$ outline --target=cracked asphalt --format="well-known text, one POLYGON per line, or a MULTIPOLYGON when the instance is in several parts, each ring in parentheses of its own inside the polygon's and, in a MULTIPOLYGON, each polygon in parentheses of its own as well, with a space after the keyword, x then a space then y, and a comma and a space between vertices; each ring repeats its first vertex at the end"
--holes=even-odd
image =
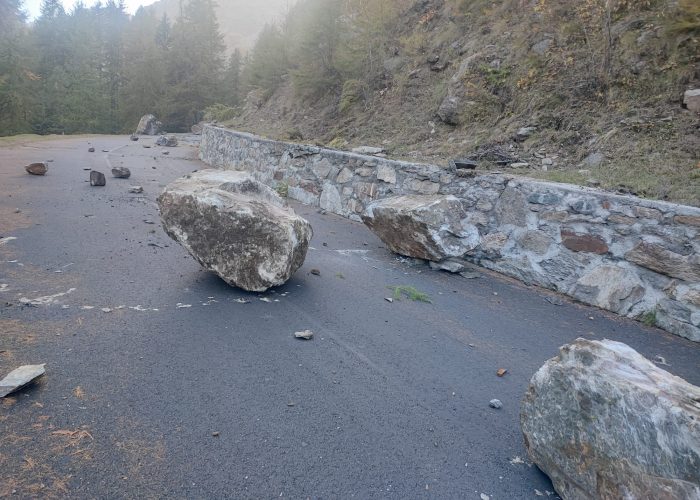
POLYGON ((677 337, 475 268, 473 280, 451 275, 391 254, 363 225, 296 204, 295 209, 313 224, 315 235, 305 264, 287 285, 261 295, 231 288, 201 267, 161 230, 155 198, 170 180, 205 166, 196 159, 196 144, 183 140, 178 148, 157 148, 150 137, 131 143, 126 136, 53 139, 0 148, 0 374, 23 364, 46 363, 47 374, 38 383, 0 403, 0 497, 33 498, 413 498, 516 499, 555 496, 551 483, 526 457, 519 426, 519 404, 531 375, 564 344, 580 337, 624 341, 652 360, 661 355, 671 372, 700 385, 700 346, 677 337), (432 302, 388 301, 391 286, 412 286, 431 297, 432 302), (29 176, 22 168, 26 163, 51 159, 46 177, 29 176), (107 187, 89 187, 87 169, 98 169, 107 175, 107 187), (131 180, 113 179, 109 165, 130 167, 131 180), (294 339, 293 332, 308 329, 316 333, 312 341, 294 339), (488 407, 494 397, 504 402, 501 411, 488 407), (132 185, 144 186, 144 194, 127 193, 132 185), (500 367, 509 370, 503 378, 495 375, 500 367))

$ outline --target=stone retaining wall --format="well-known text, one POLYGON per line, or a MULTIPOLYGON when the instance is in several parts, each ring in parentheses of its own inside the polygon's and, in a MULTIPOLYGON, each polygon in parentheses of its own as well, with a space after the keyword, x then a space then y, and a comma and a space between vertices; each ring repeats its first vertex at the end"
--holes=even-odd
POLYGON ((274 141, 244 133, 208 126, 203 131, 200 155, 202 160, 214 167, 249 171, 258 179, 275 187, 286 185, 290 198, 357 220, 367 204, 376 199, 405 194, 452 194, 460 199, 480 233, 482 243, 464 259, 529 283, 555 290, 581 301, 625 316, 643 319, 688 339, 700 342, 700 209, 692 207, 613 194, 598 190, 498 174, 473 175, 469 172, 447 170, 438 166, 397 161, 310 146, 274 141))

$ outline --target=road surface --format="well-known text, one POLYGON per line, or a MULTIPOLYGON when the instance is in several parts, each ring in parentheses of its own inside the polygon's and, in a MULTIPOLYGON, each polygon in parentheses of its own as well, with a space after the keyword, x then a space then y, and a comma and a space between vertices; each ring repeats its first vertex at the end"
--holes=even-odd
POLYGON ((43 141, 0 149, 0 345, 0 373, 24 364, 46 363, 47 374, 39 383, 0 405, 0 497, 143 498, 411 498, 518 499, 554 495, 551 483, 526 457, 519 428, 519 404, 531 376, 562 345, 579 337, 624 341, 648 357, 663 356, 671 372, 699 385, 699 345, 480 270, 469 280, 392 256, 363 225, 295 204, 295 209, 313 224, 315 235, 305 264, 287 285, 262 295, 231 288, 202 268, 161 230, 155 198, 170 180, 205 166, 196 160, 196 147, 184 141, 178 148, 143 147, 154 143, 149 137, 133 144, 127 137, 94 137, 43 141), (391 286, 412 286, 431 297, 432 303, 387 300, 391 286), (53 159, 46 177, 28 176, 23 169, 25 163, 53 159), (125 165, 133 171, 131 180, 111 179, 109 165, 125 165), (89 187, 89 168, 107 173, 107 187, 89 187), (292 332, 308 329, 316 332, 313 341, 295 340, 292 332), (143 185, 145 194, 128 194, 130 185, 143 185), (488 407, 494 397, 504 402, 501 411, 488 407), (499 367, 509 370, 503 378, 495 376, 499 367))

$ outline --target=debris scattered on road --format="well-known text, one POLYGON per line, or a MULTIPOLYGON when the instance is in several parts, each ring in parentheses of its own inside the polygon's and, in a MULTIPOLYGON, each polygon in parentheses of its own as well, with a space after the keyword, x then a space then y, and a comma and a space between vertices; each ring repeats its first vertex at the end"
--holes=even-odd
POLYGON ((88 150, 88 152, 93 153, 95 152, 95 148, 94 147, 90 147, 88 150))
POLYGON ((489 406, 492 408, 497 409, 501 409, 503 406, 502 402, 500 400, 496 399, 493 399, 489 402, 489 406))
POLYGON ((545 300, 551 304, 557 306, 564 306, 564 302, 561 298, 557 297, 549 296, 544 298, 546 299, 545 300))
POLYGON ((144 192, 144 188, 141 186, 131 186, 130 188, 129 186, 128 192, 134 194, 139 194, 144 192))
POLYGON ((519 456, 516 456, 509 461, 511 465, 518 465, 523 464, 525 463, 523 459, 519 456))
POLYGON ((308 330, 298 331, 294 333, 294 337, 298 339, 309 340, 313 338, 314 334, 312 331, 307 329, 308 330))
POLYGON ((103 308, 101 308, 101 311, 105 313, 111 313, 112 311, 112 309, 107 307, 103 308))
POLYGON ((32 163, 24 167, 28 174, 39 176, 43 176, 47 173, 48 169, 48 165, 43 162, 38 162, 36 163, 32 163))
POLYGON ((135 142, 139 140, 139 137, 135 134, 133 134, 130 136, 130 140, 135 142))
POLYGON ((74 292, 77 288, 72 288, 68 290, 68 291, 52 295, 39 297, 32 299, 25 297, 21 297, 19 303, 26 306, 31 306, 50 305, 56 303, 58 298, 65 296, 74 292))
POLYGON ((483 500, 490 500, 490 496, 483 493, 480 494, 480 499, 483 500))
POLYGON ((654 358, 654 362, 657 364, 666 366, 670 366, 666 361, 666 360, 663 356, 657 355, 654 358))
POLYGON ((156 145, 166 147, 175 147, 178 145, 178 141, 176 137, 172 136, 160 136, 155 142, 156 145))
MULTIPOLYGON (((0 237, 0 246, 4 245, 5 244, 10 241, 17 240, 17 239, 18 238, 9 236, 7 237, 0 237)), ((11 263, 16 263, 16 261, 7 261, 11 263)))
POLYGON ((218 437, 220 436, 220 432, 216 431, 214 432, 212 432, 212 436, 214 437, 218 437))
POLYGON ((190 304, 177 303, 176 306, 176 308, 190 308, 193 306, 190 304))
POLYGON ((233 300, 234 302, 242 304, 248 304, 252 301, 246 299, 240 298, 238 298, 233 300))
POLYGON ((24 365, 12 371, 0 381, 0 397, 5 397, 26 386, 45 374, 45 364, 41 364, 39 365, 24 365))
POLYGON ((147 224, 155 224, 155 222, 149 219, 144 219, 143 222, 147 224))
POLYGON ((394 299, 390 297, 385 297, 385 299, 384 300, 390 303, 393 303, 394 301, 394 299))
POLYGON ((310 274, 317 276, 321 276, 321 274, 320 270, 316 269, 311 269, 310 274))
POLYGON ((498 369, 496 373, 498 377, 503 377, 508 371, 507 369, 501 368, 499 369, 498 369))
POLYGON ((126 168, 128 167, 118 166, 120 167, 115 167, 111 169, 111 171, 112 175, 116 178, 128 179, 131 175, 130 169, 126 168))
POLYGON ((259 300, 267 303, 271 303, 272 302, 269 298, 265 297, 260 297, 259 300))
POLYGON ((106 179, 103 173, 94 170, 90 172, 90 185, 93 186, 105 186, 106 184, 106 179))
POLYGON ((428 303, 432 303, 430 296, 428 294, 418 291, 415 287, 411 286, 390 286, 386 287, 393 291, 393 300, 399 300, 403 297, 408 298, 409 300, 428 303))

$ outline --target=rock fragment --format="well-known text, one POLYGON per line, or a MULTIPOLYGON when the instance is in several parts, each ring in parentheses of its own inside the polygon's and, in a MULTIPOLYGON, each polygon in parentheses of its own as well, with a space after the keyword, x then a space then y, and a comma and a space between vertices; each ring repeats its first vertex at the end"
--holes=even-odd
POLYGON ((125 167, 121 166, 117 167, 115 167, 111 169, 112 175, 116 178, 128 179, 131 175, 131 173, 129 169, 125 167))
POLYGON ((308 330, 298 331, 294 333, 294 338, 305 340, 310 340, 313 338, 314 334, 312 331, 307 329, 308 330))
POLYGON ((161 136, 155 141, 156 145, 164 147, 175 147, 178 145, 178 141, 176 137, 172 136, 161 136))
POLYGON ((39 365, 28 365, 22 366, 12 371, 4 378, 0 382, 0 397, 4 397, 9 395, 24 387, 43 375, 45 372, 45 364, 41 364, 39 365))
POLYGON ((93 186, 105 186, 106 184, 106 179, 103 173, 93 170, 90 173, 90 185, 93 186))
POLYGON ((501 409, 503 406, 502 402, 500 400, 496 399, 493 399, 489 402, 489 406, 492 408, 497 409, 501 409))
POLYGON ((216 273, 229 284, 250 291, 262 292, 272 287, 284 284, 303 264, 312 234, 311 226, 306 220, 298 216, 275 191, 242 172, 209 169, 192 173, 170 184, 158 199, 164 229, 169 236, 183 245, 202 266, 216 273))
POLYGON ((557 491, 563 498, 578 500, 593 498, 700 498, 700 389, 658 367, 625 344, 608 340, 600 341, 580 339, 562 347, 558 356, 548 361, 532 378, 521 407, 521 425, 528 453, 533 462, 550 476, 557 491))
POLYGON ((48 169, 48 165, 44 162, 35 162, 37 163, 32 163, 24 167, 28 174, 39 176, 43 176, 47 173, 48 169))
POLYGON ((134 194, 139 194, 144 192, 144 188, 141 186, 131 186, 130 188, 129 186, 128 192, 134 194))

